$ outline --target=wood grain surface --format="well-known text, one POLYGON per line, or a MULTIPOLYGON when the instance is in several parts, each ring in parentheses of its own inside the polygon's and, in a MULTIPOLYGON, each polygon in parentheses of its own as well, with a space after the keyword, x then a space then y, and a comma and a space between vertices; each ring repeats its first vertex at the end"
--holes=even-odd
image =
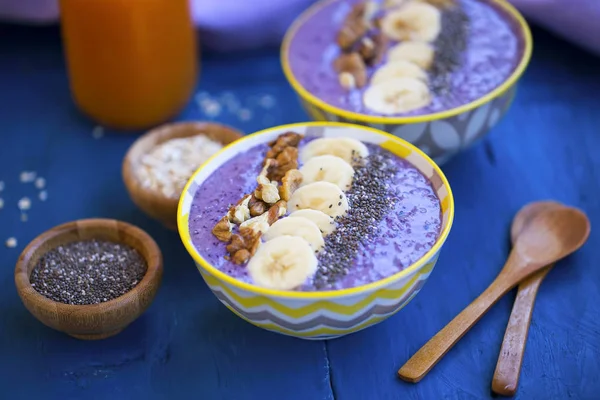
POLYGON ((120 332, 136 319, 146 310, 153 300, 160 285, 163 271, 162 255, 156 243, 147 233, 128 223, 111 219, 86 219, 66 223, 52 228, 38 236, 24 249, 17 262, 15 269, 15 282, 18 293, 26 308, 45 325, 80 339, 94 340, 107 338, 120 332), (137 250, 146 262, 147 270, 143 278, 132 290, 112 300, 98 304, 84 305, 66 304, 54 301, 42 295, 33 288, 30 281, 31 272, 44 254, 57 247, 71 242, 92 239, 110 241, 127 245, 137 250))
MULTIPOLYGON (((499 301, 435 368, 426 379, 416 385, 399 381, 395 372, 421 346, 487 287, 500 270, 510 249, 508 234, 512 217, 524 203, 551 198, 586 210, 593 224, 600 224, 600 156, 599 60, 539 30, 534 30, 535 47, 532 64, 523 78, 515 100, 505 119, 480 143, 443 166, 455 194, 456 212, 454 225, 437 264, 425 287, 404 309, 381 324, 349 336, 328 342, 303 341, 263 331, 246 323, 226 309, 209 291, 176 235, 142 212, 129 198, 121 177, 122 159, 135 137, 107 133, 101 140, 92 138, 94 124, 81 117, 71 103, 57 29, 0 27, 0 122, 0 180, 5 181, 4 209, 0 210, 0 244, 13 235, 20 242, 16 249, 0 248, 0 386, 6 398, 115 399, 245 399, 268 398, 291 400, 321 399, 448 400, 492 399, 489 386, 514 298, 511 292, 499 301), (23 306, 14 287, 13 268, 21 251, 37 234, 66 221, 92 217, 105 217, 128 221, 150 233, 162 250, 165 266, 162 286, 150 308, 119 335, 102 341, 80 341, 43 326, 23 306), (28 221, 22 223, 15 203, 23 196, 37 197, 34 186, 19 183, 18 173, 34 169, 47 179, 48 201, 34 201, 28 221)), ((588 244, 574 255, 558 263, 539 289, 516 399, 529 400, 596 400, 600 391, 600 305, 599 230, 593 228, 588 244)), ((308 119, 281 73, 277 47, 269 50, 225 55, 203 54, 203 71, 198 90, 215 95, 233 91, 254 114, 247 122, 225 111, 215 119, 247 132, 308 119), (277 105, 267 110, 251 105, 264 93, 274 95, 277 105)), ((195 102, 190 102, 180 120, 206 119, 195 102)))
POLYGON ((170 229, 177 230, 177 210, 179 198, 170 198, 143 186, 136 173, 136 169, 140 167, 142 156, 158 145, 172 139, 196 136, 202 134, 213 140, 225 145, 229 144, 242 137, 242 132, 226 125, 208 122, 181 122, 165 124, 149 131, 138 138, 131 146, 124 157, 122 169, 123 181, 132 200, 140 209, 161 222, 170 229))

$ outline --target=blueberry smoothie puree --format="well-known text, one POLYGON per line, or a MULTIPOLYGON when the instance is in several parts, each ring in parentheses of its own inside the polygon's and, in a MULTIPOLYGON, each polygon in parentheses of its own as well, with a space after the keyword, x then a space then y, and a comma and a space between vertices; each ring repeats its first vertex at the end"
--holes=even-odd
MULTIPOLYGON (((335 62, 344 53, 336 39, 339 31, 354 6, 362 2, 355 0, 332 0, 313 7, 314 13, 305 15, 290 38, 285 56, 292 74, 297 81, 305 90, 326 103, 340 109, 360 114, 392 117, 431 114, 459 107, 479 99, 505 82, 515 70, 524 53, 524 38, 517 21, 490 0, 456 0, 454 7, 441 10, 439 35, 429 43, 434 51, 432 64, 425 68, 427 76, 425 84, 415 89, 420 97, 428 97, 422 103, 413 99, 408 101, 416 102, 413 108, 407 107, 407 111, 387 111, 367 106, 365 93, 375 72, 387 62, 397 61, 388 59, 390 49, 403 41, 386 41, 381 52, 382 56, 376 63, 365 65, 367 84, 344 87, 335 62)), ((383 28, 374 27, 370 31, 383 32, 383 28)), ((380 5, 384 1, 375 1, 380 5)), ((381 97, 389 96, 389 92, 381 97)))
MULTIPOLYGON (((366 144, 370 153, 362 166, 356 167, 352 186, 346 193, 350 207, 348 213, 337 220, 336 228, 325 240, 325 245, 318 255, 318 268, 315 277, 296 289, 302 291, 335 290, 360 286, 386 278, 411 265, 431 249, 440 234, 441 226, 441 205, 428 179, 410 163, 375 145, 366 144)), ((190 211, 189 228, 195 248, 212 265, 223 272, 243 282, 253 283, 245 265, 238 265, 227 259, 226 244, 216 239, 211 232, 212 227, 226 214, 230 206, 256 188, 256 180, 261 170, 268 145, 259 145, 235 156, 219 168, 201 184, 194 197, 190 211)), ((300 144, 300 148, 311 140, 306 138, 300 144)))

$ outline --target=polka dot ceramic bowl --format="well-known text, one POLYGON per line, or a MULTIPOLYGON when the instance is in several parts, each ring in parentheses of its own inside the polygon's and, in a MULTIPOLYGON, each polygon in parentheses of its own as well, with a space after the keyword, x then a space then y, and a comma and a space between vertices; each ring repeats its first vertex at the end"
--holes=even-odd
POLYGON ((281 61, 285 76, 297 94, 303 107, 314 120, 321 121, 347 122, 368 126, 382 130, 404 139, 418 147, 441 165, 454 155, 470 146, 483 137, 498 123, 508 110, 516 93, 516 84, 528 65, 532 49, 532 37, 526 21, 514 7, 504 0, 486 0, 493 3, 515 22, 522 37, 523 47, 522 56, 512 74, 498 87, 479 99, 459 107, 432 114, 403 117, 388 117, 368 115, 347 111, 328 104, 306 90, 294 75, 289 64, 289 49, 292 38, 305 21, 321 8, 336 0, 323 0, 308 8, 289 28, 284 39, 281 52, 281 61))
POLYGON ((389 317, 400 310, 417 295, 431 273, 452 225, 454 210, 453 197, 447 180, 437 165, 424 153, 409 143, 397 137, 369 127, 349 124, 325 122, 315 122, 274 127, 245 137, 228 146, 215 155, 194 174, 185 188, 179 204, 178 215, 178 228, 181 239, 206 283, 220 301, 235 314, 254 325, 271 331, 306 339, 329 339, 345 335, 371 326, 389 317), (190 211, 194 195, 202 183, 217 169, 238 154, 258 145, 267 143, 289 130, 313 137, 349 137, 380 146, 407 160, 429 178, 436 193, 441 202, 443 217, 441 232, 433 247, 417 261, 396 274, 376 282, 354 288, 332 291, 310 292, 272 290, 239 281, 213 267, 194 247, 189 230, 190 211))

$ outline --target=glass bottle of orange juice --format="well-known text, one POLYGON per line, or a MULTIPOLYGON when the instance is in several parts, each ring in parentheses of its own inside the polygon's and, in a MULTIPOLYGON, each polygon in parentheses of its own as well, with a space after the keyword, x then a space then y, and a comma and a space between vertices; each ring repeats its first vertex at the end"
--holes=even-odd
POLYGON ((74 100, 82 111, 100 124, 119 129, 136 129, 147 128, 161 123, 176 115, 188 101, 195 87, 198 69, 196 35, 191 17, 188 0, 60 0, 62 33, 71 89, 74 100))

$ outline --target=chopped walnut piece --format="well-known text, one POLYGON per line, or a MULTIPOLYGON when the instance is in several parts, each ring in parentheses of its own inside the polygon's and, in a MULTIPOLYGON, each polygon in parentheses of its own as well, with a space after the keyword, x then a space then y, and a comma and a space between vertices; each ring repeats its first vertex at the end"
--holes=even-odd
POLYGON ((254 255, 260 244, 260 238, 263 232, 257 232, 252 229, 246 228, 245 227, 240 229, 240 233, 245 243, 245 249, 249 251, 250 255, 254 255))
POLYGON ((250 194, 246 195, 232 207, 230 209, 228 215, 229 220, 234 223, 239 224, 250 218, 249 202, 252 196, 250 194))
POLYGON ((288 171, 285 175, 282 180, 282 185, 279 189, 279 193, 282 200, 288 201, 294 192, 300 185, 302 183, 303 177, 302 173, 298 169, 293 169, 288 171))
POLYGON ((443 9, 452 7, 456 5, 456 0, 420 0, 418 1, 426 2, 438 8, 442 8, 443 9))
POLYGON ((248 261, 251 256, 254 255, 260 243, 260 239, 262 232, 247 228, 241 228, 239 234, 233 234, 231 243, 226 248, 230 255, 233 262, 237 264, 242 264, 248 261))
MULTIPOLYGON (((246 221, 240 225, 240 229, 244 228, 245 229, 251 229, 256 232, 264 233, 268 230, 270 225, 269 220, 269 216, 268 212, 258 216, 250 219, 246 221)), ((271 208, 275 206, 273 205, 271 208)))
POLYGON ((384 55, 385 51, 388 41, 387 37, 382 33, 378 33, 373 35, 365 37, 360 41, 358 48, 358 52, 362 57, 366 64, 371 66, 376 64, 380 62, 384 55))
POLYGON ((303 135, 290 131, 283 134, 279 135, 277 139, 269 143, 269 145, 271 148, 266 154, 266 159, 275 159, 285 148, 290 147, 297 147, 303 135))
POLYGON ((250 259, 251 255, 249 251, 245 249, 241 249, 237 251, 236 251, 231 258, 231 261, 236 264, 240 265, 245 263, 250 259))
POLYGON ((232 255, 236 253, 237 251, 245 248, 245 244, 243 239, 241 235, 237 234, 233 234, 231 239, 231 243, 226 246, 226 251, 232 255))
POLYGON ((269 179, 261 175, 256 179, 259 184, 257 188, 254 193, 255 197, 269 204, 273 204, 280 200, 279 192, 277 186, 277 181, 269 181, 269 179))
POLYGON ((366 84, 367 80, 367 75, 366 66, 360 54, 356 52, 352 52, 354 53, 342 54, 334 61, 334 67, 338 74, 344 73, 348 73, 352 75, 354 79, 356 87, 361 88, 366 84))
POLYGON ((277 167, 277 163, 276 159, 272 158, 266 158, 264 162, 263 168, 260 173, 259 175, 262 176, 269 177, 273 170, 277 167))
POLYGON ((354 76, 348 72, 343 72, 339 74, 339 82, 342 87, 347 90, 351 90, 355 88, 356 88, 356 82, 354 76))
POLYGON ((337 35, 337 43, 341 48, 343 50, 349 50, 359 41, 361 37, 365 35, 368 29, 369 25, 365 20, 365 17, 367 6, 365 2, 361 2, 354 5, 352 9, 346 17, 337 35))
POLYGON ((362 18, 365 23, 370 26, 372 25, 372 22, 377 14, 380 10, 381 6, 378 2, 374 1, 366 1, 364 11, 362 15, 362 18))
POLYGON ((277 157, 274 166, 275 167, 270 170, 270 174, 268 176, 270 180, 280 181, 289 170, 296 169, 298 166, 298 149, 295 147, 286 147, 277 157))
POLYGON ((267 221, 270 226, 274 223, 287 212, 287 202, 283 200, 280 200, 271 207, 267 213, 267 221))
POLYGON ((213 227, 212 232, 215 237, 219 240, 225 242, 230 242, 232 235, 232 225, 229 220, 227 216, 222 217, 218 223, 213 227))
POLYGON ((266 203, 259 199, 253 194, 252 195, 248 205, 249 207, 250 215, 251 217, 255 217, 261 215, 267 211, 268 207, 266 203))

